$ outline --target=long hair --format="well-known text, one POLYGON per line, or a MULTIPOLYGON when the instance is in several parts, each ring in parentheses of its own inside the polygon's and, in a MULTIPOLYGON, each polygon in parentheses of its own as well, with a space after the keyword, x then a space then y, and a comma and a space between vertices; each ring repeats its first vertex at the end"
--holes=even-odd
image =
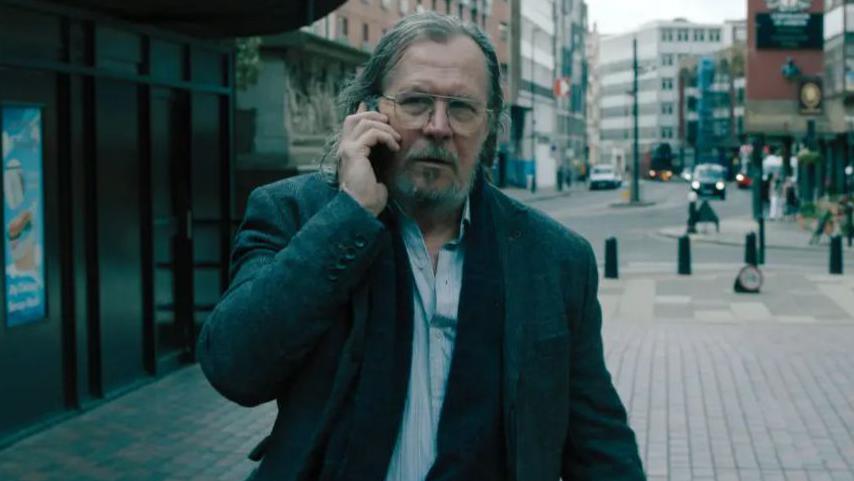
MULTIPOLYGON (((383 85, 387 76, 395 67, 407 48, 416 42, 425 39, 443 43, 454 37, 461 35, 471 38, 484 54, 489 78, 489 89, 487 107, 490 111, 488 118, 488 134, 481 149, 479 162, 483 166, 491 167, 497 149, 498 135, 507 122, 502 88, 501 71, 495 49, 485 32, 475 24, 463 21, 456 17, 430 12, 423 12, 404 17, 382 37, 371 56, 356 75, 347 84, 338 95, 337 106, 340 120, 356 112, 360 104, 364 99, 381 94, 383 85)), ((337 154, 341 131, 340 126, 327 142, 321 160, 321 170, 331 183, 337 183, 337 154)))

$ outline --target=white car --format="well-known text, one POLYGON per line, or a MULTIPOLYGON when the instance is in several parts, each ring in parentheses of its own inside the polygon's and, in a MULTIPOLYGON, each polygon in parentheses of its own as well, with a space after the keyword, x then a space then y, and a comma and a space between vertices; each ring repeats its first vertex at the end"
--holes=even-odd
POLYGON ((615 168, 611 165, 603 164, 592 166, 588 181, 589 190, 595 190, 601 188, 615 189, 622 186, 622 179, 617 173, 615 168))

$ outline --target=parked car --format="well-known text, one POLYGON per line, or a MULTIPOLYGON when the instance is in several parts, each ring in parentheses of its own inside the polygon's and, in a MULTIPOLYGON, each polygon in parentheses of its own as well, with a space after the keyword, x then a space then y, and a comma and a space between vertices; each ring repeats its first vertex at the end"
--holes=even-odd
POLYGON ((600 188, 613 189, 618 188, 622 185, 622 181, 616 170, 613 166, 605 164, 591 166, 588 184, 590 190, 595 190, 600 188))
POLYGON ((653 180, 658 180, 666 182, 671 180, 673 176, 673 172, 670 170, 657 170, 651 169, 649 172, 649 178, 653 180))
POLYGON ((752 179, 747 173, 743 172, 739 172, 735 178, 738 189, 746 189, 752 187, 752 179))
POLYGON ((692 176, 691 189, 698 194, 699 197, 718 197, 724 201, 726 197, 726 169, 720 165, 714 164, 701 164, 696 167, 692 176))

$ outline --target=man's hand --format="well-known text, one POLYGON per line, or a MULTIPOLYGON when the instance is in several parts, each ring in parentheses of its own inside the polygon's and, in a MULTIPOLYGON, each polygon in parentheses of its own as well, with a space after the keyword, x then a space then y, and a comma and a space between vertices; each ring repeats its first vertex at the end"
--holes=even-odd
POLYGON ((369 158, 372 149, 382 143, 394 152, 400 150, 400 136, 388 123, 388 116, 378 112, 368 111, 365 104, 361 103, 356 113, 346 117, 343 124, 338 153, 338 176, 341 189, 349 194, 363 207, 377 216, 386 206, 388 199, 388 189, 379 181, 369 158))

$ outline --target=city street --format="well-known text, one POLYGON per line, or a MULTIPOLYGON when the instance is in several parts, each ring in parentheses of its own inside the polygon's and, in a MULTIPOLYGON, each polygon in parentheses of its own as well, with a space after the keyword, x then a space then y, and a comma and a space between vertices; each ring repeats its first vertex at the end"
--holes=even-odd
MULTIPOLYGON (((706 242, 693 243, 693 276, 676 275, 676 241, 661 231, 684 225, 687 212, 687 185, 683 183, 642 183, 643 200, 655 203, 644 208, 612 207, 623 200, 621 191, 589 191, 578 185, 567 194, 537 200, 520 191, 510 192, 590 239, 601 261, 605 237, 619 238, 620 279, 603 279, 600 287, 607 361, 636 433, 649 479, 657 481, 706 480, 813 480, 854 481, 854 302, 851 250, 847 250, 846 276, 829 276, 827 246, 769 248, 762 294, 734 294, 732 284, 743 257, 743 247, 706 242)), ((33 481, 144 480, 242 480, 253 467, 245 457, 257 441, 265 435, 276 413, 272 404, 248 410, 226 402, 211 389, 194 365, 28 438, 0 453, 0 480, 33 481)), ((712 203, 723 222, 749 215, 750 193, 730 189, 727 201, 712 203)))

